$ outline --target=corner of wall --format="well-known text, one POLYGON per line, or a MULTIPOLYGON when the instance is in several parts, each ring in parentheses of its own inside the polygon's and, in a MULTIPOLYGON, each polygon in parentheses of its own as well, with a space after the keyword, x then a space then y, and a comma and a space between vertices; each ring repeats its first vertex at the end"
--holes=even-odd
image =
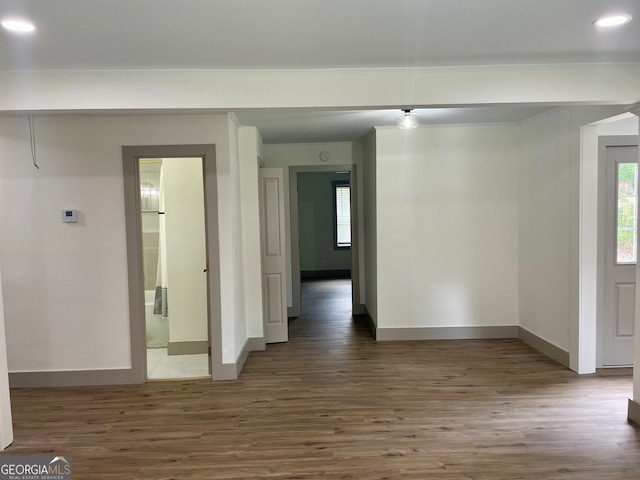
POLYGON ((364 298, 364 306, 370 319, 375 334, 375 329, 378 323, 377 312, 377 234, 377 205, 376 184, 377 180, 376 169, 376 130, 372 129, 362 140, 362 157, 363 213, 363 250, 364 282, 365 293, 364 298))
POLYGON ((259 204, 258 160, 258 146, 262 144, 256 127, 243 127, 240 131, 239 161, 240 179, 240 194, 242 225, 242 232, 244 284, 244 304, 246 319, 246 334, 247 338, 263 336, 262 285, 259 204))
POLYGON ((3 296, 2 291, 2 279, 0 274, 0 450, 4 450, 9 445, 13 442, 13 430, 11 406, 6 346, 6 340, 4 320, 3 296))
POLYGON ((628 403, 628 421, 632 422, 638 426, 640 426, 640 403, 637 402, 629 398, 628 403))
POLYGON ((231 211, 232 235, 232 258, 234 273, 233 293, 234 303, 234 346, 233 355, 236 356, 242 349, 247 338, 246 311, 246 292, 245 285, 243 228, 241 179, 242 175, 241 162, 241 128, 234 115, 229 113, 229 146, 232 195, 231 211))

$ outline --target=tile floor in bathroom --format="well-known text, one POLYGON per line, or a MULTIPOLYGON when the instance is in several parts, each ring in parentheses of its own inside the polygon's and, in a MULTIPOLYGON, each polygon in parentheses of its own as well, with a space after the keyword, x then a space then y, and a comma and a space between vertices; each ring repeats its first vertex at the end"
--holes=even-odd
POLYGON ((208 369, 208 354, 180 355, 173 355, 169 356, 166 348, 147 348, 147 379, 152 380, 186 378, 209 377, 210 375, 208 369))

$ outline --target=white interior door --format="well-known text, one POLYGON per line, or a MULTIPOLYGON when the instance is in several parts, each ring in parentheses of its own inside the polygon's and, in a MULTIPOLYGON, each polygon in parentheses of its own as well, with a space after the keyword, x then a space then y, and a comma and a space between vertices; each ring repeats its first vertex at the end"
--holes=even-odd
POLYGON ((208 349, 208 314, 206 264, 206 243, 203 176, 203 158, 166 158, 162 160, 164 200, 164 212, 166 251, 166 265, 168 292, 169 354, 178 353, 206 353, 208 349))
POLYGON ((603 366, 620 366, 633 364, 634 351, 635 293, 636 286, 638 189, 638 146, 607 146, 606 151, 605 260, 604 283, 603 352, 603 366))
POLYGON ((266 343, 287 342, 288 336, 286 289, 285 225, 284 194, 284 181, 283 168, 260 168, 260 203, 262 263, 263 306, 265 335, 266 343))

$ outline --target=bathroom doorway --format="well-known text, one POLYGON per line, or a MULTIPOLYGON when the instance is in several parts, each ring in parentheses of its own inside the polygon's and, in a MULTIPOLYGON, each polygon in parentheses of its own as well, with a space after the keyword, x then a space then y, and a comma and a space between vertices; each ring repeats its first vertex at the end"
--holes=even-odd
POLYGON ((139 179, 144 299, 146 363, 146 380, 159 380, 210 377, 207 289, 207 266, 203 159, 199 157, 185 158, 138 158, 138 175, 139 179))

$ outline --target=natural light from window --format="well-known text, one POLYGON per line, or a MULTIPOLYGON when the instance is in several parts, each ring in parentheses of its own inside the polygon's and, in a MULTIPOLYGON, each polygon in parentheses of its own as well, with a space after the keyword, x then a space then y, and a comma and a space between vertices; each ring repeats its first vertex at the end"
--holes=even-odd
POLYGON ((637 207, 638 195, 637 191, 638 169, 638 163, 618 163, 617 202, 616 237, 617 250, 616 253, 616 263, 620 264, 631 263, 636 263, 637 259, 636 231, 637 229, 637 207))
POLYGON ((351 210, 350 187, 347 183, 342 185, 335 185, 336 226, 335 224, 336 234, 336 248, 346 248, 351 246, 351 210))

